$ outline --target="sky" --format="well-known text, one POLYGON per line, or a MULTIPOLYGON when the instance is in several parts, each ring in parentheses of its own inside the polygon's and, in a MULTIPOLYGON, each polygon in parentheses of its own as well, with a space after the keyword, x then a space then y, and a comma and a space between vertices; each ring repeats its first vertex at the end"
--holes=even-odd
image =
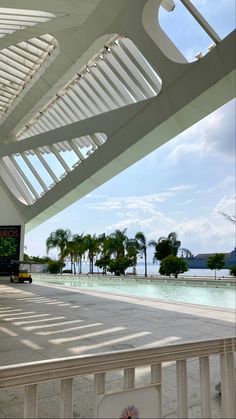
MULTIPOLYGON (((235 151, 235 112, 236 104, 234 99, 219 109, 118 175, 77 202, 28 233, 25 242, 27 254, 37 256, 46 255, 46 240, 50 233, 59 228, 70 229, 73 234, 89 233, 93 234, 110 233, 117 229, 127 228, 127 237, 134 237, 137 231, 143 231, 148 240, 157 240, 173 231, 177 233, 182 247, 188 248, 195 255, 199 253, 230 252, 236 247, 235 227, 219 213, 224 212, 230 215, 235 215, 235 176, 236 172, 235 151)), ((208 46, 213 43, 198 27, 193 26, 192 20, 176 0, 175 14, 161 11, 159 18, 160 23, 188 59, 193 62, 195 54, 201 51, 206 54, 208 46), (186 31, 183 35, 178 19, 184 19, 186 31)), ((226 36, 235 27, 235 0, 194 0, 193 2, 205 16, 221 37, 226 36)), ((57 253, 54 249, 49 255, 57 258, 57 253)))

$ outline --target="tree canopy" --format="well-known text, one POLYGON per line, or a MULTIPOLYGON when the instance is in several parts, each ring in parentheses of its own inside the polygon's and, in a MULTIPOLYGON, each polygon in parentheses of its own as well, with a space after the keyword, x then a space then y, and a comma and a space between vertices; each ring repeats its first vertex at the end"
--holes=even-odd
POLYGON ((182 259, 172 254, 170 255, 169 255, 163 259, 162 260, 160 266, 160 274, 169 276, 172 274, 177 278, 179 274, 188 271, 188 267, 187 262, 182 259))
POLYGON ((47 252, 51 249, 56 248, 60 249, 59 250, 59 256, 61 264, 61 268, 60 270, 62 274, 62 271, 63 261, 66 255, 66 251, 68 243, 71 237, 71 233, 70 230, 57 229, 56 231, 51 233, 46 242, 47 252))
POLYGON ((140 257, 144 257, 145 273, 145 277, 147 277, 147 251, 148 243, 144 233, 140 231, 136 233, 135 238, 137 242, 137 246, 138 248, 140 257))
MULTIPOLYGON (((117 229, 108 236, 104 233, 97 236, 96 234, 76 234, 72 236, 70 230, 59 229, 50 234, 46 242, 47 252, 51 249, 57 248, 59 252, 59 258, 61 273, 64 260, 69 257, 71 262, 71 272, 76 273, 76 263, 79 263, 79 273, 82 273, 82 259, 87 256, 89 260, 90 266, 89 272, 93 274, 95 265, 103 270, 104 275, 108 271, 120 275, 125 275, 125 269, 132 268, 135 275, 138 256, 144 257, 145 270, 144 274, 147 276, 147 248, 153 245, 154 249, 153 261, 161 261, 171 255, 176 257, 181 243, 177 238, 177 234, 173 231, 166 237, 162 237, 157 241, 152 240, 148 242, 143 231, 138 231, 133 238, 129 238, 126 233, 126 229, 121 230, 117 229)), ((180 267, 180 262, 178 262, 178 269, 184 269, 183 263, 180 267)), ((186 249, 182 249, 185 253, 192 254, 186 249)), ((167 264, 163 264, 161 269, 167 264)), ((176 273, 176 270, 171 273, 176 273)))
POLYGON ((212 270, 215 270, 215 280, 216 278, 216 270, 219 270, 224 268, 225 266, 225 255, 222 253, 215 253, 217 254, 208 257, 207 262, 207 267, 212 270))
POLYGON ((230 273, 230 275, 236 277, 236 263, 235 265, 231 266, 230 273))

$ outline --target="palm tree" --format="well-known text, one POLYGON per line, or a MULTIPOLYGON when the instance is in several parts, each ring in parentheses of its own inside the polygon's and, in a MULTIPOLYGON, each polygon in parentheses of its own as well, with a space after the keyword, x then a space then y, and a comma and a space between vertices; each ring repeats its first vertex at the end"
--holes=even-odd
POLYGON ((105 233, 103 233, 98 236, 98 240, 100 245, 100 253, 101 257, 108 255, 110 255, 109 235, 108 237, 105 233))
POLYGON ((71 233, 70 230, 57 229, 56 231, 51 233, 46 242, 47 253, 48 253, 50 249, 57 248, 59 249, 59 256, 61 264, 60 271, 61 275, 62 274, 62 270, 64 258, 66 254, 66 249, 69 241, 71 237, 71 233))
POLYGON ((107 266, 104 264, 110 260, 111 252, 112 254, 111 245, 111 238, 104 233, 98 236, 98 239, 100 247, 100 257, 99 261, 101 262, 102 260, 102 264, 103 274, 106 275, 107 270, 107 266))
POLYGON ((75 261, 74 263, 75 257, 75 245, 73 241, 74 240, 69 240, 67 244, 64 255, 70 257, 71 267, 71 274, 74 266, 74 274, 76 273, 75 270, 75 261))
POLYGON ((168 238, 172 244, 174 252, 174 256, 177 256, 179 249, 181 245, 181 241, 177 240, 177 233, 173 232, 172 232, 168 235, 167 239, 168 238))
POLYGON ((179 250, 181 251, 181 255, 182 259, 184 257, 188 259, 192 258, 193 256, 192 252, 188 249, 186 248, 180 248, 179 250))
POLYGON ((75 242, 76 254, 76 258, 78 259, 79 263, 79 274, 82 274, 82 259, 84 254, 86 250, 84 238, 84 233, 80 234, 82 235, 77 234, 73 236, 73 241, 75 242))
POLYGON ((88 235, 84 236, 84 241, 85 249, 88 250, 88 255, 90 263, 90 272, 93 276, 93 271, 94 259, 97 253, 98 254, 100 250, 100 244, 99 240, 96 236, 95 233, 92 237, 90 234, 86 234, 88 235))
POLYGON ((181 245, 181 241, 177 240, 177 233, 173 232, 172 232, 167 236, 169 237, 163 237, 159 238, 158 243, 165 240, 170 242, 172 247, 174 256, 177 256, 178 252, 179 249, 181 245))
POLYGON ((170 240, 167 239, 163 237, 161 237, 157 242, 153 240, 149 241, 148 246, 150 246, 154 247, 153 263, 155 263, 158 261, 160 261, 167 256, 171 254, 173 254, 173 247, 170 241, 170 240))
POLYGON ((158 243, 158 242, 154 240, 150 240, 148 243, 148 247, 154 247, 155 248, 158 243))
POLYGON ((131 239, 127 238, 126 241, 125 245, 126 253, 126 257, 130 259, 131 262, 132 260, 133 274, 136 275, 137 257, 137 256, 140 251, 139 245, 137 240, 135 239, 137 238, 131 239))
POLYGON ((133 266, 135 269, 137 258, 138 249, 137 246, 137 241, 134 239, 128 239, 126 232, 127 229, 121 230, 116 229, 114 233, 111 233, 109 237, 108 244, 110 248, 110 256, 113 255, 112 261, 116 263, 116 266, 120 266, 115 271, 116 276, 121 274, 125 276, 125 269, 129 266, 133 266), (132 265, 129 264, 132 260, 132 265))
POLYGON ((135 238, 137 240, 140 256, 144 256, 145 272, 145 277, 147 277, 147 250, 148 244, 145 236, 143 232, 140 231, 136 233, 135 238))
POLYGON ((110 247, 110 254, 115 254, 113 255, 117 258, 121 257, 125 255, 125 247, 127 238, 126 233, 125 235, 127 229, 122 230, 122 231, 117 229, 114 233, 111 233, 109 237, 110 237, 109 245, 110 247))
POLYGON ((80 265, 79 263, 79 272, 81 275, 82 271, 82 257, 85 252, 84 244, 83 239, 83 234, 81 235, 73 235, 72 240, 68 241, 67 247, 65 251, 65 254, 70 256, 71 262, 71 271, 73 270, 75 275, 76 273, 76 262, 79 258, 80 265))

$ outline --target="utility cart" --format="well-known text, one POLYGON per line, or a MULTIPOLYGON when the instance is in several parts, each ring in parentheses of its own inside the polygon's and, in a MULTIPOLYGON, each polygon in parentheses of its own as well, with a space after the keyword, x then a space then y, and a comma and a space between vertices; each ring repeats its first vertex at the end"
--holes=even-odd
POLYGON ((12 266, 11 273, 10 282, 17 282, 22 283, 26 281, 30 283, 31 285, 32 281, 32 278, 31 273, 28 272, 28 269, 25 268, 25 265, 27 265, 27 263, 19 261, 14 261, 12 262, 11 263, 11 268, 12 266))

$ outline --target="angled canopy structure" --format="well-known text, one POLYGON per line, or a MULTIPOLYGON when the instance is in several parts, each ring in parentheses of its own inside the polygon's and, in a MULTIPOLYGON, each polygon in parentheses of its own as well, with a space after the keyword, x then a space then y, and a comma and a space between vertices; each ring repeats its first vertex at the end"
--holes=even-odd
POLYGON ((0 0, 0 224, 20 224, 23 238, 25 225, 28 231, 63 209, 224 104, 235 96, 235 31, 222 40, 190 0, 181 0, 182 4, 209 37, 213 43, 204 57, 200 54, 195 62, 189 63, 161 27, 157 18, 161 6, 171 14, 175 7, 174 0, 41 0, 40 4, 35 0, 7 1, 0 0))

